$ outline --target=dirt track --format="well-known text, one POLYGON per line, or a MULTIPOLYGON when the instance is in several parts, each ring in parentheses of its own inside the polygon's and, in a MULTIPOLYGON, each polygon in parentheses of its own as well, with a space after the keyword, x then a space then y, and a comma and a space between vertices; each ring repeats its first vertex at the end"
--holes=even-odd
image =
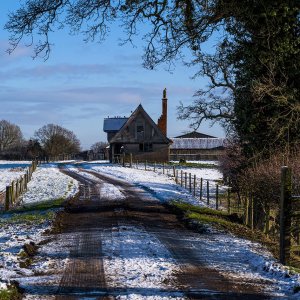
MULTIPOLYGON (((88 179, 81 175, 64 169, 65 173, 79 181, 81 185, 79 198, 71 202, 66 206, 65 211, 59 221, 61 234, 64 240, 64 256, 68 256, 68 262, 63 270, 59 270, 60 279, 57 284, 35 287, 27 287, 27 291, 44 299, 49 295, 57 299, 112 299, 118 296, 133 294, 152 296, 157 296, 166 292, 171 298, 179 295, 194 299, 275 299, 263 293, 264 286, 268 283, 238 279, 230 280, 213 268, 200 241, 195 241, 191 247, 191 242, 202 235, 186 228, 168 208, 150 199, 148 194, 127 183, 92 172, 91 173, 100 180, 88 179), (108 284, 103 265, 103 257, 108 254, 102 251, 103 236, 104 232, 110 233, 123 226, 129 226, 141 228, 157 238, 169 251, 180 267, 180 271, 176 275, 176 280, 172 284, 173 288, 168 288, 164 291, 153 288, 135 288, 123 286, 118 287, 108 284), (100 190, 101 182, 106 182, 118 187, 126 197, 121 201, 110 201, 101 195, 100 190)), ((115 255, 123 249, 115 249, 115 255)), ((232 256, 232 263, 236 260, 232 256)))

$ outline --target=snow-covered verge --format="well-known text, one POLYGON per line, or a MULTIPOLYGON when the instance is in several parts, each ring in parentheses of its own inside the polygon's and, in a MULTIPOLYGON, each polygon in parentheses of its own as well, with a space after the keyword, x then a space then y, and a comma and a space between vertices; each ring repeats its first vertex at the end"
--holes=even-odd
POLYGON ((60 198, 67 198, 71 197, 77 193, 79 189, 79 185, 77 181, 66 175, 60 172, 56 165, 52 164, 48 165, 40 165, 37 169, 33 174, 32 179, 28 184, 28 190, 21 198, 22 202, 25 204, 46 201, 52 200, 60 198))
MULTIPOLYGON (((16 161, 4 160, 0 160, 0 167, 2 168, 3 165, 10 165, 10 167, 24 165, 22 166, 27 166, 31 164, 33 162, 29 161, 16 161)), ((7 167, 5 166, 4 166, 5 168, 7 167)))
POLYGON ((226 278, 233 280, 242 280, 249 283, 267 283, 265 291, 274 296, 287 297, 290 299, 300 299, 300 293, 294 293, 294 288, 300 286, 300 274, 294 274, 286 267, 277 262, 269 251, 265 247, 258 243, 256 243, 227 234, 221 233, 212 234, 204 234, 199 237, 192 238, 192 243, 197 247, 204 250, 206 254, 206 259, 211 262, 210 266, 218 270, 226 278))
POLYGON ((31 271, 29 269, 22 267, 22 262, 24 262, 24 257, 22 256, 23 248, 25 244, 35 243, 36 244, 43 240, 44 238, 42 234, 45 230, 49 228, 51 220, 55 215, 51 212, 45 213, 39 216, 37 213, 9 214, 4 214, 0 215, 0 250, 1 248, 0 257, 0 290, 6 289, 11 279, 20 276, 26 276, 31 275, 31 271))
MULTIPOLYGON (((277 295, 288 295, 290 299, 300 299, 299 293, 293 295, 293 289, 300 285, 300 274, 291 274, 288 268, 277 262, 266 248, 256 243, 241 238, 237 238, 228 234, 218 233, 212 237, 211 235, 203 236, 199 239, 199 243, 196 247, 201 245, 202 251, 205 251, 215 263, 214 267, 222 272, 231 278, 240 277, 246 278, 246 281, 251 279, 264 280, 273 283, 278 286, 277 295), (236 256, 237 257, 235 265, 227 264, 236 256)), ((108 164, 87 164, 82 166, 97 172, 128 181, 139 187, 143 188, 161 201, 180 200, 196 205, 206 205, 196 199, 189 193, 175 183, 173 178, 165 175, 143 170, 142 169, 126 168, 120 166, 108 164)), ((215 169, 211 169, 212 179, 216 179, 215 169)), ((195 237, 191 240, 196 242, 195 237)))
MULTIPOLYGON (((20 263, 21 259, 20 255, 22 251, 23 245, 32 242, 36 244, 43 239, 42 233, 49 228, 51 219, 54 218, 53 211, 45 212, 19 213, 8 213, 0 215, 0 247, 1 251, 0 256, 0 289, 5 289, 12 278, 31 275, 32 270, 20 267, 20 263)), ((27 192, 21 197, 24 204, 30 204, 45 201, 49 201, 61 198, 69 198, 78 192, 79 186, 77 181, 66 175, 60 172, 56 165, 41 165, 33 174, 32 179, 29 183, 27 192)), ((9 172, 4 173, 9 175, 9 172)))

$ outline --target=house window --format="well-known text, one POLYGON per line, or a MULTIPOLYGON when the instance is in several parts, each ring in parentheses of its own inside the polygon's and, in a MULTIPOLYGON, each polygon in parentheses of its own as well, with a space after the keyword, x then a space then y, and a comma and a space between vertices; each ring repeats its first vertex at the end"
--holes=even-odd
POLYGON ((139 151, 142 152, 151 152, 153 151, 153 147, 152 143, 140 143, 139 146, 139 151))
POLYGON ((136 135, 137 139, 144 139, 144 125, 142 124, 137 124, 136 127, 136 135))

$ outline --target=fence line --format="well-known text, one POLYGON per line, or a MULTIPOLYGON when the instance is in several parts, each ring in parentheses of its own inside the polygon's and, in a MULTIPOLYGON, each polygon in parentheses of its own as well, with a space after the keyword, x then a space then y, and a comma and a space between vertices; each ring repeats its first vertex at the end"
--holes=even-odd
MULTIPOLYGON (((206 202, 207 205, 218 210, 227 210, 228 213, 237 215, 249 228, 254 229, 254 222, 255 216, 253 200, 250 192, 241 195, 233 191, 231 187, 227 186, 221 186, 216 182, 212 180, 203 178, 197 178, 195 174, 186 172, 178 167, 170 164, 162 163, 160 165, 155 162, 151 163, 147 162, 137 161, 133 162, 132 155, 122 155, 119 162, 123 167, 131 167, 155 172, 159 174, 166 175, 174 178, 175 182, 189 192, 197 199, 202 202, 206 202)), ((270 219, 266 217, 265 233, 268 233, 268 229, 270 226, 270 219)))
POLYGON ((5 211, 6 211, 17 205, 20 197, 22 195, 27 191, 27 186, 32 177, 33 172, 35 171, 38 165, 38 161, 32 161, 31 165, 27 169, 25 174, 21 176, 17 179, 12 181, 10 185, 6 186, 6 189, 0 192, 0 202, 3 206, 5 211))
POLYGON ((159 174, 166 175, 170 177, 174 178, 175 183, 186 189, 190 194, 200 201, 206 201, 208 205, 217 209, 227 209, 227 203, 220 198, 219 194, 226 192, 226 188, 220 186, 212 180, 198 177, 194 174, 185 171, 171 164, 164 163, 158 164, 156 162, 150 163, 146 161, 142 162, 137 161, 133 162, 131 155, 127 156, 124 155, 120 157, 120 163, 123 167, 127 167, 139 169, 148 171, 152 171, 159 174))
MULTIPOLYGON (((152 163, 137 161, 133 164, 132 156, 127 157, 123 155, 120 162, 125 167, 133 167, 144 170, 153 171, 159 174, 167 175, 174 178, 175 182, 189 192, 197 199, 201 202, 205 202, 209 206, 218 210, 225 210, 230 214, 236 214, 241 221, 251 229, 255 229, 255 215, 253 198, 250 191, 242 195, 234 192, 232 188, 227 186, 221 186, 216 182, 212 180, 198 177, 194 174, 186 172, 179 167, 163 163, 159 165, 156 162, 152 163)), ((264 232, 268 234, 270 226, 270 218, 265 217, 266 221, 264 232)))
MULTIPOLYGON (((213 186, 209 179, 199 178, 194 175, 176 167, 164 163, 160 166, 155 163, 151 164, 145 162, 144 168, 137 163, 135 165, 137 169, 141 168, 163 174, 173 177, 176 183, 184 188, 200 201, 206 201, 207 205, 212 206, 217 210, 226 210, 230 214, 235 214, 240 217, 243 223, 251 229, 259 229, 268 236, 272 234, 274 239, 279 237, 279 250, 280 262, 284 264, 289 264, 291 259, 291 255, 298 256, 297 261, 300 262, 300 195, 292 195, 292 177, 291 170, 287 167, 282 167, 281 174, 281 190, 280 213, 280 222, 271 216, 270 208, 267 203, 264 207, 255 201, 251 191, 246 191, 242 194, 233 191, 232 187, 220 187, 217 183, 213 186), (271 232, 271 224, 274 231, 271 232)), ((125 156, 121 163, 126 166, 125 156)), ((129 167, 133 166, 131 156, 129 167)))

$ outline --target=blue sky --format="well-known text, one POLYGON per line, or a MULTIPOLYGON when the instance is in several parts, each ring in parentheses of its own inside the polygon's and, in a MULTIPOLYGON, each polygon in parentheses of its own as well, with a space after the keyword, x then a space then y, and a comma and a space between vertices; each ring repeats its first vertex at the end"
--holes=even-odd
MULTIPOLYGON (((192 103, 193 93, 199 88, 205 86, 205 79, 191 80, 194 70, 184 67, 179 61, 172 73, 166 71, 167 66, 161 66, 155 70, 147 70, 142 67, 143 42, 136 39, 136 48, 131 45, 119 46, 120 31, 116 26, 106 41, 100 44, 95 42, 85 43, 82 35, 70 36, 67 30, 52 33, 51 40, 54 44, 50 57, 47 61, 37 58, 33 60, 31 49, 21 45, 13 54, 9 55, 5 52, 8 47, 8 33, 2 29, 7 19, 7 13, 18 6, 18 1, 9 1, 5 0, 0 2, 0 62, 1 66, 0 75, 0 119, 5 119, 20 126, 25 138, 31 138, 37 129, 49 123, 58 124, 74 132, 81 141, 83 149, 88 149, 90 145, 98 141, 106 141, 106 136, 102 129, 103 125, 103 119, 108 116, 128 116, 141 103, 152 119, 156 122, 161 113, 161 101, 163 88, 167 88, 168 94, 168 136, 172 137, 190 131, 187 121, 178 121, 176 108, 181 100, 184 104, 192 103)), ((217 136, 224 136, 223 130, 217 125, 211 127, 207 123, 202 125, 199 131, 217 136)))

